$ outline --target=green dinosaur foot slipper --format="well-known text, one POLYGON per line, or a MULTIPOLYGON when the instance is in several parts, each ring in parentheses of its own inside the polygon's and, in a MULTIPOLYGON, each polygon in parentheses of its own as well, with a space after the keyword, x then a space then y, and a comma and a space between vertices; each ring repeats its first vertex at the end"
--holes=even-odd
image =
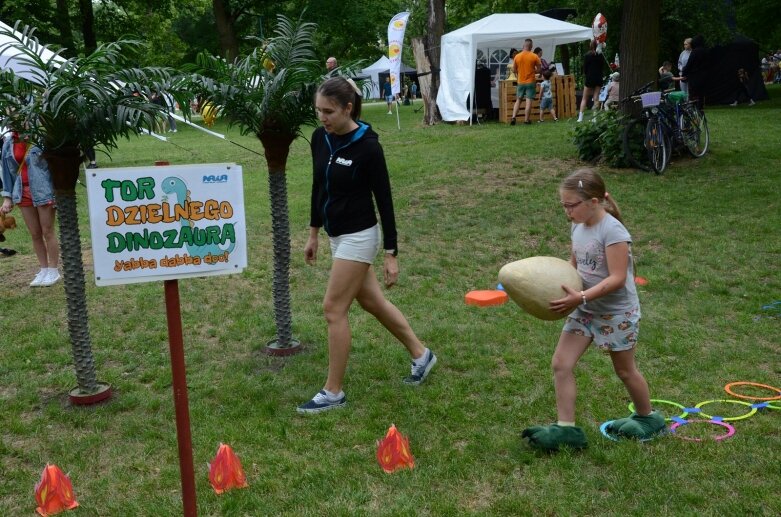
POLYGON ((614 434, 625 437, 643 440, 650 439, 665 430, 665 420, 662 414, 657 411, 653 411, 652 413, 646 416, 641 416, 634 413, 629 417, 615 420, 607 426, 607 431, 614 434))
POLYGON ((560 446, 567 446, 576 449, 582 449, 587 447, 587 439, 582 429, 574 426, 560 426, 557 424, 552 424, 547 426, 535 426, 525 429, 522 433, 522 438, 528 438, 530 445, 536 448, 551 451, 555 451, 559 450, 560 446))

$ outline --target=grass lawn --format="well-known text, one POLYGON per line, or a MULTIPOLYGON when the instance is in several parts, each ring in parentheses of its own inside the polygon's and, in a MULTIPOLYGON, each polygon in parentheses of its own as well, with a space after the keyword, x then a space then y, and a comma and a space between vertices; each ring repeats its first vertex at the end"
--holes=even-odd
MULTIPOLYGON (((391 172, 400 238, 400 282, 386 294, 404 312, 423 341, 440 357, 427 383, 414 389, 400 383, 410 364, 402 347, 374 320, 358 308, 352 311, 353 348, 345 386, 348 407, 317 416, 299 416, 294 409, 321 388, 327 369, 326 325, 320 309, 331 259, 325 251, 315 267, 305 265, 302 251, 307 235, 311 165, 307 141, 298 138, 289 158, 288 181, 293 255, 291 281, 295 336, 305 344, 304 353, 286 358, 267 357, 261 350, 275 334, 271 297, 271 231, 266 168, 262 156, 183 126, 168 144, 147 137, 125 142, 109 158, 97 155, 101 167, 150 165, 163 158, 173 164, 233 162, 243 165, 250 263, 244 274, 180 281, 199 514, 216 516, 307 515, 780 515, 779 466, 781 411, 770 409, 734 423, 735 436, 719 442, 709 438, 725 429, 704 423, 685 426, 679 434, 702 442, 666 437, 646 443, 608 441, 598 432, 601 422, 628 415, 628 398, 607 357, 591 349, 578 368, 578 418, 591 446, 580 453, 539 454, 520 441, 522 428, 556 420, 550 360, 562 323, 533 319, 512 303, 488 309, 464 305, 468 290, 495 288, 499 268, 509 262, 538 254, 568 258, 569 225, 558 202, 557 183, 580 164, 571 141, 572 120, 536 125, 421 126, 417 105, 401 107, 401 132, 383 104, 366 105, 364 117, 379 132, 391 172), (207 480, 207 468, 221 442, 230 444, 241 459, 251 487, 216 496, 207 480), (375 460, 376 443, 393 422, 409 438, 416 469, 385 474, 375 460)), ((702 410, 711 415, 738 417, 750 408, 726 402, 725 383, 745 380, 781 387, 779 332, 781 309, 763 311, 762 306, 781 299, 781 168, 778 163, 781 89, 773 85, 770 100, 751 106, 708 108, 712 150, 702 160, 676 156, 664 176, 599 167, 634 239, 639 271, 650 282, 639 290, 644 315, 637 359, 655 398, 689 406, 711 400, 702 410)), ((63 287, 30 289, 37 265, 24 224, 6 235, 17 256, 0 259, 3 298, 0 336, 0 516, 34 515, 33 487, 47 461, 69 472, 80 507, 74 516, 164 516, 181 514, 181 495, 163 288, 160 282, 99 288, 94 285, 85 189, 78 187, 91 333, 99 380, 112 383, 116 395, 107 403, 85 408, 70 407, 66 392, 75 385, 63 287)), ((216 123, 236 143, 263 153, 258 141, 216 123)), ((773 396, 773 391, 746 388, 746 395, 773 396)), ((659 405, 668 416, 679 413, 675 406, 659 405)))

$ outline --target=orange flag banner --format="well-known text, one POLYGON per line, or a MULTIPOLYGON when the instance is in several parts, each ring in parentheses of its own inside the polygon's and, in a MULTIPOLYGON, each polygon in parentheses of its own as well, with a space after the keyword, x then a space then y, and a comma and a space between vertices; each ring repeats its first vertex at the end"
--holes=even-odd
POLYGON ((42 473, 40 481, 35 486, 35 496, 38 506, 36 510, 41 516, 45 517, 57 514, 63 511, 75 508, 79 505, 75 498, 71 481, 58 466, 47 464, 42 473))
POLYGON ((242 468, 240 460, 229 445, 220 443, 215 459, 209 465, 209 480, 214 489, 217 494, 221 494, 226 491, 235 488, 244 488, 249 486, 246 481, 246 477, 242 468))
POLYGON ((400 468, 414 468, 415 461, 410 451, 408 438, 401 434, 397 429, 393 423, 387 433, 384 439, 378 442, 377 453, 377 459, 383 470, 387 473, 391 473, 400 468))

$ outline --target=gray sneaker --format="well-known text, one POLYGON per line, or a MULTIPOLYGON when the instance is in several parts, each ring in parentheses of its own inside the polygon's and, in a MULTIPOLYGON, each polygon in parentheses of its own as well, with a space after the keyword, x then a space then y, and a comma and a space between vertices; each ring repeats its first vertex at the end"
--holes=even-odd
POLYGON ((424 364, 420 366, 416 366, 413 360, 411 368, 411 374, 403 380, 404 383, 410 385, 419 385, 424 382, 429 373, 438 360, 431 350, 426 350, 427 358, 424 364))

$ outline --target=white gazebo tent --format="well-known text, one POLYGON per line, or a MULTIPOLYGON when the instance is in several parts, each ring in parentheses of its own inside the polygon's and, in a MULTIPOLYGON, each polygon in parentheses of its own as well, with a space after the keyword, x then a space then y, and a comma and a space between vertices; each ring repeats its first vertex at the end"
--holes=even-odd
POLYGON ((361 75, 365 76, 369 76, 371 80, 370 85, 371 89, 369 98, 379 98, 380 94, 379 73, 388 72, 390 67, 390 59, 384 55, 371 65, 361 70, 361 75))
POLYGON ((478 49, 515 48, 521 49, 524 39, 532 38, 534 47, 542 47, 544 56, 553 56, 557 45, 592 39, 592 29, 536 14, 524 13, 514 14, 494 14, 444 35, 441 40, 440 87, 437 96, 437 104, 444 121, 462 121, 471 120, 471 107, 474 102, 475 67, 478 49))
MULTIPOLYGON (((390 61, 388 57, 384 55, 370 66, 363 69, 359 73, 362 78, 370 77, 370 98, 382 98, 383 96, 380 91, 381 85, 379 75, 382 74, 388 75, 390 70, 390 61)), ((401 62, 400 73, 405 76, 412 75, 417 75, 417 70, 402 63, 401 62)))
MULTIPOLYGON (((25 57, 21 51, 11 45, 18 44, 19 42, 5 35, 0 35, 0 70, 5 70, 10 69, 18 76, 30 81, 40 83, 40 79, 32 71, 30 65, 25 63, 25 57)), ((36 46, 34 42, 30 40, 25 40, 26 45, 42 58, 43 61, 48 63, 53 60, 58 66, 66 60, 47 48, 42 44, 36 46)), ((12 32, 17 36, 21 37, 21 33, 14 31, 12 27, 0 21, 0 28, 8 32, 12 32)))

